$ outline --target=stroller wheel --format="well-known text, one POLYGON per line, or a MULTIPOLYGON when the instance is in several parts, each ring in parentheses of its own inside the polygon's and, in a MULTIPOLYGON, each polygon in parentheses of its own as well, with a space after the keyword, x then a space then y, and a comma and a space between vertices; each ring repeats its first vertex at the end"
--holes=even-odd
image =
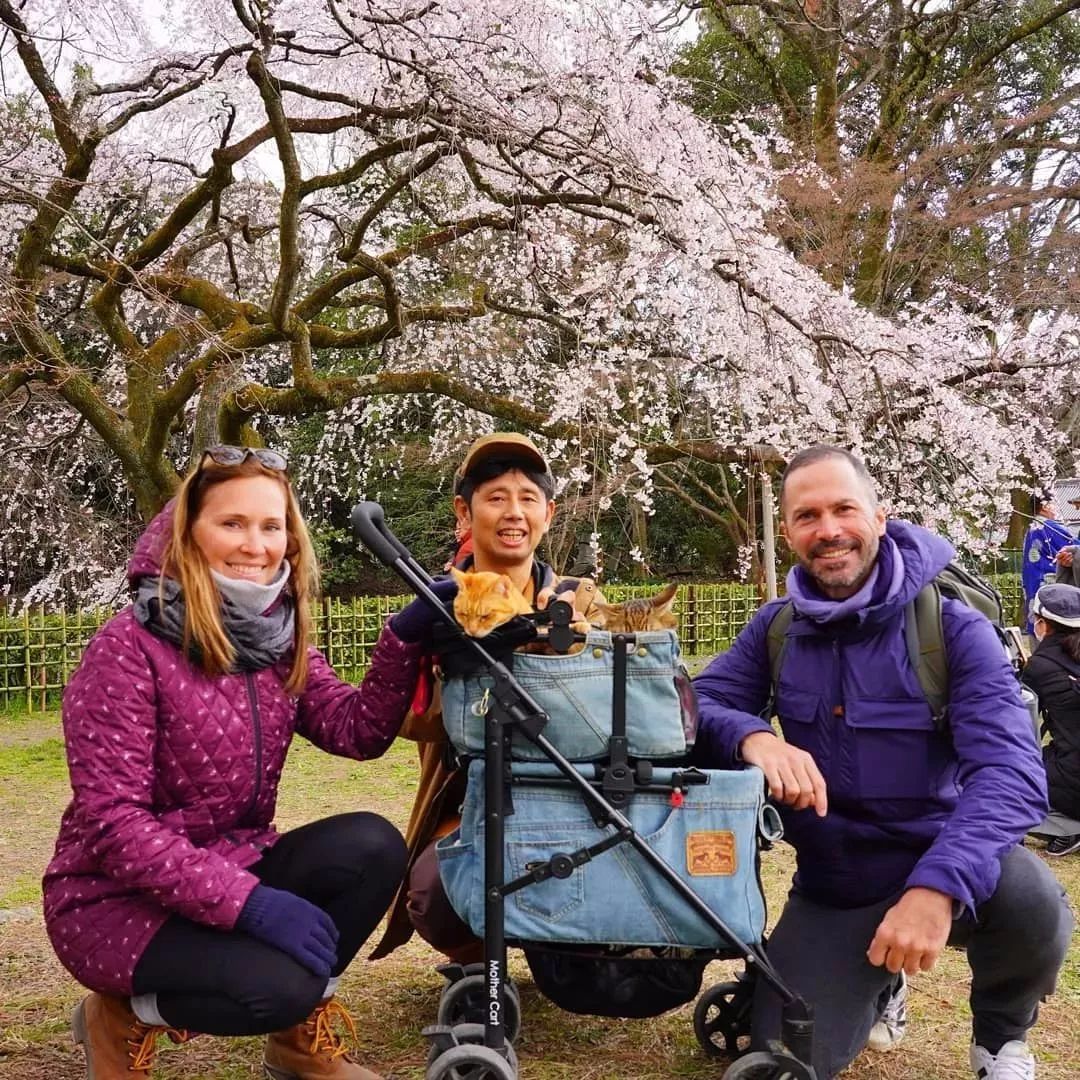
MULTIPOLYGON (((441 994, 437 1017, 437 1024, 451 1026, 462 1024, 484 1023, 489 1005, 486 980, 483 974, 468 974, 445 986, 441 994)), ((505 1040, 513 1043, 520 1033, 521 1025, 520 1000, 516 986, 512 980, 507 979, 504 984, 504 1005, 502 1019, 505 1040)))
MULTIPOLYGON (((432 1070, 438 1060, 452 1049, 464 1047, 484 1049, 485 1028, 483 1024, 471 1023, 461 1023, 451 1027, 436 1025, 425 1028, 422 1034, 430 1040, 427 1064, 428 1071, 432 1070)), ((505 1042, 503 1052, 496 1052, 508 1061, 516 1074, 517 1066, 516 1054, 511 1043, 505 1042)), ((455 1066, 455 1072, 448 1074, 449 1080, 471 1080, 467 1071, 462 1072, 462 1066, 455 1066)))
POLYGON ((438 1058, 452 1048, 461 1045, 482 1045, 484 1040, 484 1025, 464 1023, 451 1028, 444 1025, 437 1025, 424 1028, 422 1034, 430 1040, 427 1062, 428 1070, 432 1067, 438 1058))
POLYGON ((438 1055, 433 1062, 429 1061, 425 1080, 517 1080, 517 1061, 512 1046, 505 1044, 506 1057, 501 1056, 497 1051, 483 1045, 459 1044, 438 1055))
POLYGON ((815 1080, 814 1070, 788 1054, 759 1051, 744 1055, 733 1063, 723 1075, 723 1080, 815 1080))
POLYGON ((695 1034, 706 1055, 713 1058, 736 1056, 747 1051, 750 1041, 750 1023, 753 993, 753 981, 747 977, 736 981, 720 983, 707 989, 698 1000, 694 1013, 694 1028, 695 1034))

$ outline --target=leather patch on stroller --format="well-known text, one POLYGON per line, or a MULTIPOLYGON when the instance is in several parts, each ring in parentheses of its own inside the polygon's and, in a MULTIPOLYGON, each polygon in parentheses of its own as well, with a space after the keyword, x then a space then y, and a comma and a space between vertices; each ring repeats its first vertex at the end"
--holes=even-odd
POLYGON ((689 833, 686 838, 686 862, 687 872, 692 876, 732 876, 736 871, 736 843, 734 833, 730 831, 700 831, 689 833))

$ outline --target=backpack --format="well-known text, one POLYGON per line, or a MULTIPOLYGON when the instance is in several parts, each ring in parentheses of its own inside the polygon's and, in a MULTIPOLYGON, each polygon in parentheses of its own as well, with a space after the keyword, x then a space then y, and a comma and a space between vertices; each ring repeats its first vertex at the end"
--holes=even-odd
MULTIPOLYGON (((1018 643, 1005 631, 1003 601, 997 590, 987 582, 954 563, 950 563, 904 608, 905 636, 909 660, 932 711, 935 726, 940 732, 946 728, 945 714, 948 701, 948 667, 942 618, 942 597, 954 599, 984 614, 994 627, 1016 671, 1019 666, 1018 643)), ((772 618, 767 636, 771 680, 770 689, 769 716, 774 712, 775 695, 787 642, 787 633, 794 615, 793 604, 788 599, 772 618)))

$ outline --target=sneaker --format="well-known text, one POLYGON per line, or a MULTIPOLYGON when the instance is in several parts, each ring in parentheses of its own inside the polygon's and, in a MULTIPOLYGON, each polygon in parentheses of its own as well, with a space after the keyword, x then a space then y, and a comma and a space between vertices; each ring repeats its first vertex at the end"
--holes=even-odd
POLYGON ((1073 835, 1054 837, 1048 841, 1046 848, 1046 854, 1053 856, 1063 856, 1074 852, 1080 850, 1080 834, 1073 835))
POLYGON ((982 1047, 974 1044, 970 1047, 970 1064, 977 1080, 1035 1080, 1035 1060, 1026 1043, 1014 1040, 1003 1045, 995 1056, 982 1047))
POLYGON ((870 1049, 879 1052, 886 1052, 895 1048, 902 1040, 905 1034, 906 1022, 907 983, 905 974, 901 972, 897 980, 883 992, 879 1008, 878 1018, 871 1029, 867 1044, 870 1049))

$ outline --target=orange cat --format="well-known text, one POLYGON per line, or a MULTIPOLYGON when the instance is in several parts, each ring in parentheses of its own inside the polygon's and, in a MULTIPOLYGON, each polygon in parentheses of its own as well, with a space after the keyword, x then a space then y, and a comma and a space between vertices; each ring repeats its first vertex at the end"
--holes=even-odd
MULTIPOLYGON (((533 609, 507 575, 491 572, 464 573, 454 568, 450 571, 459 585, 453 608, 455 617, 466 633, 480 639, 517 615, 532 614, 533 609)), ((664 629, 678 629, 678 620, 672 609, 677 587, 673 583, 651 597, 635 598, 612 605, 596 600, 592 625, 612 633, 632 633, 664 629)), ((572 625, 579 633, 588 632, 589 623, 575 621, 572 625)), ((530 649, 544 648, 543 644, 534 644, 530 649)))
POLYGON ((651 597, 635 598, 616 604, 596 603, 597 614, 593 624, 611 633, 632 633, 664 629, 678 629, 678 618, 672 611, 677 585, 671 584, 651 597))
POLYGON ((464 572, 452 567, 451 572, 459 587, 454 600, 453 609, 455 618, 469 636, 482 638, 516 615, 532 614, 533 608, 507 575, 491 572, 464 572))

